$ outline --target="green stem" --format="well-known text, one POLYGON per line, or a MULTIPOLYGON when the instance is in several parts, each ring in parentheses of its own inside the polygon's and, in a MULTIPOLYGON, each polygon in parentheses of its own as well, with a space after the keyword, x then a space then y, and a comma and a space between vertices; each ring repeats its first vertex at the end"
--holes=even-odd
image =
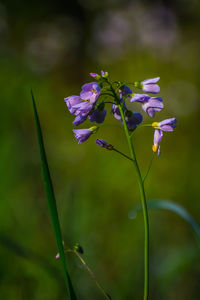
POLYGON ((155 154, 155 153, 154 151, 151 159, 146 173, 143 179, 143 184, 148 175, 152 165, 155 154))
MULTIPOLYGON (((146 127, 152 127, 152 124, 141 124, 143 125, 138 125, 137 128, 146 127)), ((130 135, 130 137, 132 137, 135 131, 133 131, 130 135)))
POLYGON ((67 252, 70 252, 75 254, 79 259, 88 272, 91 276, 95 282, 98 287, 101 291, 107 300, 111 300, 111 297, 106 293, 104 289, 98 281, 94 273, 93 272, 81 256, 77 251, 71 249, 67 249, 67 252))
POLYGON ((112 150, 123 156, 128 159, 132 161, 132 158, 131 158, 125 154, 118 150, 114 148, 112 150))
POLYGON ((142 124, 137 127, 152 127, 152 124, 142 124))
POLYGON ((99 98, 103 96, 109 96, 114 97, 113 94, 105 92, 104 92, 100 94, 99 97, 99 98))
POLYGON ((148 213, 146 199, 144 187, 142 178, 141 174, 136 158, 132 142, 131 136, 129 135, 129 131, 126 123, 123 110, 121 106, 122 105, 118 105, 122 119, 125 132, 127 140, 131 155, 132 159, 136 172, 138 182, 140 191, 142 206, 143 210, 144 224, 144 300, 148 300, 149 288, 149 228, 148 213))

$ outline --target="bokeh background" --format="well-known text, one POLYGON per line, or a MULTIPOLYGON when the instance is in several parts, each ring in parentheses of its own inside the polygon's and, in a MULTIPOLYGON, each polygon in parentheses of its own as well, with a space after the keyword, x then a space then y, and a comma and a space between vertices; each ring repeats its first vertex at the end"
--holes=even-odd
MULTIPOLYGON (((30 1, 0 0, 0 75, 1 131, 0 154, 1 159, 0 178, 0 299, 13 300, 48 300, 67 299, 59 262, 54 258, 57 252, 42 181, 40 160, 31 103, 30 89, 33 89, 37 102, 50 167, 55 190, 62 229, 66 244, 72 246, 78 241, 84 249, 84 258, 108 293, 116 300, 142 299, 143 289, 143 220, 141 212, 133 219, 131 212, 134 206, 140 203, 138 188, 134 171, 131 164, 116 154, 96 146, 95 137, 103 138, 128 154, 126 141, 122 129, 115 127, 105 127, 83 144, 78 146, 72 132, 73 117, 69 113, 62 99, 73 94, 79 94, 82 84, 90 81, 89 72, 108 71, 113 80, 131 81, 160 76, 161 95, 165 102, 165 109, 157 116, 157 120, 175 116, 178 120, 178 126, 174 133, 166 134, 162 142, 162 155, 155 160, 150 174, 146 182, 147 199, 169 199, 183 206, 200 223, 199 185, 200 153, 199 131, 200 95, 200 38, 200 2, 196 0, 184 0, 136 1, 116 0, 30 1)), ((196 300, 200 299, 199 283, 200 271, 199 250, 193 232, 186 222, 172 212, 162 211, 150 211, 151 244, 150 249, 150 300, 196 300)), ((94 282, 73 254, 67 254, 67 262, 78 299, 104 299, 94 282)), ((142 128, 135 132, 134 144, 141 169, 144 173, 151 156, 153 132, 150 128, 142 128)), ((116 125, 117 121, 108 114, 106 123, 116 125)))

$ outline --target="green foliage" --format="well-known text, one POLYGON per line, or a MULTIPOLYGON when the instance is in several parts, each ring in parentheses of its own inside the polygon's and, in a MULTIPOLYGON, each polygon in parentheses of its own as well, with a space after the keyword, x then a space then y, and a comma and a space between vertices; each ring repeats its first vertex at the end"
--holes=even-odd
POLYGON ((46 155, 41 128, 37 111, 35 100, 33 94, 33 92, 31 91, 33 107, 37 133, 38 141, 40 152, 41 162, 43 174, 45 190, 47 199, 48 201, 49 210, 52 222, 54 232, 62 265, 64 273, 64 277, 68 293, 69 299, 75 300, 76 298, 75 294, 73 290, 71 282, 66 266, 65 255, 63 245, 61 232, 58 215, 55 196, 54 193, 53 186, 49 169, 46 155))
MULTIPOLYGON (((181 217, 185 220, 186 220, 193 230, 198 240, 199 246, 200 244, 200 227, 193 217, 186 211, 183 207, 176 203, 168 200, 157 200, 153 201, 148 201, 147 204, 148 210, 167 210, 171 211, 175 213, 181 217)), ((143 206, 139 205, 137 206, 136 206, 132 212, 134 216, 134 213, 137 213, 137 211, 141 211, 143 206)))

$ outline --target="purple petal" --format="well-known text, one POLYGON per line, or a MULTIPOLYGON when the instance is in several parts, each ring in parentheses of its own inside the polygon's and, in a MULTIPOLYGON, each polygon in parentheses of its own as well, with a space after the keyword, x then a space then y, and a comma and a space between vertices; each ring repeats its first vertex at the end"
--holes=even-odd
POLYGON ((160 77, 155 77, 157 78, 147 79, 142 81, 141 83, 144 84, 150 84, 158 82, 160 79, 160 77))
POLYGON ((111 112, 117 120, 121 120, 121 115, 119 109, 117 105, 113 104, 111 108, 111 112))
POLYGON ((82 102, 82 101, 80 97, 81 96, 72 95, 72 96, 65 98, 64 101, 65 101, 68 108, 71 114, 74 114, 76 112, 76 108, 74 108, 74 106, 82 102))
POLYGON ((162 110, 164 106, 162 102, 160 100, 154 99, 151 98, 148 102, 143 105, 142 108, 152 119, 157 111, 158 112, 162 110))
POLYGON ((99 85, 95 82, 90 82, 92 83, 88 83, 82 86, 82 90, 80 94, 80 95, 83 100, 90 100, 91 103, 97 102, 96 101, 100 93, 101 89, 99 85))
POLYGON ((100 93, 99 92, 97 93, 93 93, 89 100, 90 100, 91 103, 95 103, 96 102, 98 97, 100 93))
POLYGON ((90 136, 92 133, 92 131, 88 129, 74 129, 73 131, 76 139, 78 140, 78 144, 80 144, 87 140, 90 136))
POLYGON ((90 73, 90 76, 94 78, 99 74, 96 73, 90 73))
POLYGON ((76 116, 75 120, 73 122, 74 125, 78 126, 84 122, 87 118, 87 115, 83 115, 79 114, 80 115, 76 116))
POLYGON ((82 101, 82 102, 78 104, 73 106, 74 110, 75 108, 76 110, 74 114, 76 115, 80 114, 85 115, 89 114, 89 113, 92 109, 93 108, 93 104, 89 102, 85 101, 82 101))
POLYGON ((102 147, 105 147, 106 148, 109 144, 105 141, 102 139, 96 139, 96 144, 102 147))
POLYGON ((102 123, 104 122, 106 114, 107 113, 105 109, 102 111, 97 108, 93 111, 93 112, 89 117, 89 118, 91 122, 102 123))
POLYGON ((158 146, 157 155, 160 156, 161 154, 160 145, 158 146))
POLYGON ((81 91, 80 95, 81 99, 85 100, 89 100, 93 94, 91 91, 81 91))
POLYGON ((168 119, 161 121, 158 125, 161 130, 166 131, 173 131, 176 126, 177 120, 175 118, 172 118, 168 119))
POLYGON ((151 97, 151 100, 157 100, 161 102, 163 102, 163 99, 160 97, 151 97))
POLYGON ((127 86, 125 85, 122 87, 121 88, 119 91, 120 99, 124 96, 127 95, 132 94, 132 90, 127 86))
POLYGON ((90 82, 92 83, 87 83, 82 86, 82 90, 85 91, 89 91, 93 88, 93 84, 96 84, 96 82, 90 82))
POLYGON ((137 125, 138 125, 142 122, 143 118, 143 116, 139 113, 135 112, 134 111, 130 117, 125 117, 126 122, 128 129, 132 131, 136 129, 137 125))
POLYGON ((168 118, 170 119, 166 119, 160 122, 159 121, 159 126, 168 125, 175 125, 177 122, 176 118, 168 118))
POLYGON ((169 125, 162 125, 164 126, 160 126, 160 129, 163 131, 172 132, 174 130, 175 126, 169 125))
POLYGON ((145 92, 150 93, 156 94, 160 92, 160 87, 156 84, 143 84, 142 90, 145 92))
POLYGON ((133 94, 135 95, 131 98, 130 102, 139 102, 144 103, 148 102, 148 101, 151 97, 145 94, 133 94))
POLYGON ((163 134, 162 130, 158 129, 155 129, 154 134, 154 140, 153 138, 154 145, 159 145, 160 141, 161 142, 163 135, 163 134))

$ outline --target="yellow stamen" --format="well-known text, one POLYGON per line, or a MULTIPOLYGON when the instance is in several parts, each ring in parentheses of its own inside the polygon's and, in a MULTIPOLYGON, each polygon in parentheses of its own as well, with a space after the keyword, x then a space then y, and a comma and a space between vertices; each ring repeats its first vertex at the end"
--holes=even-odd
POLYGON ((157 152, 158 148, 158 144, 154 144, 152 147, 153 152, 157 152))
POLYGON ((88 129, 93 132, 91 133, 96 133, 98 131, 99 127, 95 126, 91 127, 88 129))
POLYGON ((94 89, 89 90, 94 93, 96 93, 98 92, 94 89))
POLYGON ((158 124, 160 123, 158 122, 153 122, 152 125, 152 127, 157 128, 159 128, 158 124))

